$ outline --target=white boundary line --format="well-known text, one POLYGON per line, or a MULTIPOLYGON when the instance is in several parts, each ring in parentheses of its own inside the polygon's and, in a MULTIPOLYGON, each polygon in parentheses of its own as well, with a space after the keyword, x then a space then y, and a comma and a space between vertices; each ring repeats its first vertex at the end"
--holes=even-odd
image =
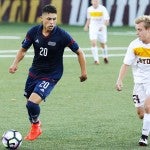
MULTIPOLYGON (((124 54, 109 54, 108 57, 120 57, 126 55, 124 54)), ((13 58, 17 55, 0 55, 0 58, 13 58)), ((72 58, 70 57, 74 58, 72 57, 78 57, 75 55, 65 55, 62 57, 67 58, 72 58)), ((86 58, 89 58, 94 57, 92 55, 88 54, 85 55, 86 58)), ((24 57, 29 58, 33 58, 34 55, 27 55, 24 57)), ((99 57, 102 57, 102 55, 99 55, 99 57)))
MULTIPOLYGON (((127 47, 108 47, 108 50, 114 51, 121 50, 127 50, 127 47)), ((0 50, 0 54, 7 53, 15 53, 19 50, 15 50, 11 49, 9 50, 0 50)), ((90 51, 90 48, 80 48, 84 51, 90 51)), ((33 49, 29 49, 28 52, 28 53, 33 52, 33 49)), ((66 48, 65 51, 72 51, 68 48, 66 48)))
MULTIPOLYGON (((0 50, 0 58, 13 58, 15 57, 18 50, 0 50)), ((109 47, 108 50, 113 51, 117 51, 119 50, 123 51, 127 50, 127 47, 109 47)), ((33 58, 34 55, 30 53, 33 53, 33 49, 29 49, 25 57, 29 58, 33 58)), ((120 57, 125 55, 125 53, 120 54, 120 53, 116 54, 108 54, 108 57, 120 57)), ((76 57, 76 55, 72 53, 73 54, 65 54, 62 56, 68 58, 71 57, 76 57)), ((82 48, 84 52, 85 51, 90 51, 90 48, 82 48)), ((93 57, 92 54, 85 54, 85 57, 93 57)), ((70 52, 72 51, 68 48, 67 47, 65 51, 70 51, 70 52)), ((99 55, 99 57, 102 57, 102 55, 99 55)))
POLYGON ((0 36, 0 39, 4 40, 6 39, 17 40, 22 38, 18 36, 0 36))

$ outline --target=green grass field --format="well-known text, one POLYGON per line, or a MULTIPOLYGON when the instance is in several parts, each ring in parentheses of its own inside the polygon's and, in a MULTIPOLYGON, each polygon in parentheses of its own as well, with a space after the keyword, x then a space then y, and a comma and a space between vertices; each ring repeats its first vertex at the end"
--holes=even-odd
MULTIPOLYGON (((93 64, 93 58, 87 57, 88 80, 82 84, 79 81, 80 72, 79 65, 75 57, 64 57, 64 75, 49 97, 48 97, 46 102, 41 104, 41 117, 43 133, 36 141, 31 142, 23 141, 20 150, 128 150, 149 149, 149 145, 147 148, 140 148, 138 145, 138 141, 141 134, 142 121, 138 119, 132 99, 132 88, 133 84, 131 71, 130 69, 124 81, 124 87, 122 92, 117 92, 115 89, 115 84, 121 64, 122 64, 123 56, 118 57, 109 57, 110 63, 106 66, 102 60, 98 66, 93 64)), ((29 68, 33 59, 27 57, 20 63, 19 70, 13 75, 8 73, 8 69, 14 58, 12 57, 0 57, 0 74, 1 78, 0 83, 0 136, 8 129, 14 129, 20 131, 23 136, 25 136, 29 129, 29 124, 25 105, 26 101, 23 95, 24 86, 29 68)), ((8 24, 0 24, 0 36, 16 36, 21 38, 19 39, 0 39, 0 56, 9 55, 9 54, 16 55, 12 52, 7 53, 3 50, 18 50, 26 32, 32 25, 22 24, 8 24)), ((112 47, 127 47, 131 41, 135 38, 134 32, 134 28, 124 27, 108 27, 108 40, 109 54, 125 54, 126 49, 111 50, 112 47)), ((61 26, 65 29, 77 40, 81 48, 90 48, 88 36, 88 33, 84 32, 82 27, 61 26)), ((1 142, 0 146, 0 150, 5 149, 1 142)), ((91 54, 91 51, 85 51, 85 54, 91 54)), ((74 54, 67 51, 64 54, 74 54)), ((30 54, 30 49, 28 54, 30 54)))

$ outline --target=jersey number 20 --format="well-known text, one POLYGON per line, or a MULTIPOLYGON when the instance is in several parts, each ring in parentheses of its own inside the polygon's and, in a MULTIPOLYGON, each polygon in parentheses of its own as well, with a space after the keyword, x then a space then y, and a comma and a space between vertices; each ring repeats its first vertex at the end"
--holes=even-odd
POLYGON ((40 47, 40 56, 47 56, 48 50, 47 48, 40 47))

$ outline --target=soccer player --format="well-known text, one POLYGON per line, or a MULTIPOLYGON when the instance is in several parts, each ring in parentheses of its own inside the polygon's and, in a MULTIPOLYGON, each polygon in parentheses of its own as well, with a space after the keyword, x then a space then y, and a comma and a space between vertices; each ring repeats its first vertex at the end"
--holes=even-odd
POLYGON ((138 17, 135 21, 135 27, 137 34, 138 38, 132 41, 129 46, 119 73, 118 79, 116 83, 116 89, 121 92, 123 86, 122 82, 125 75, 129 66, 132 66, 133 76, 134 80, 133 97, 133 101, 135 104, 136 109, 137 107, 137 113, 140 119, 143 119, 142 134, 142 135, 139 141, 139 145, 142 146, 147 146, 148 142, 148 138, 150 130, 150 16, 146 15, 138 17))
POLYGON ((102 50, 103 60, 104 58, 104 63, 108 63, 108 59, 107 44, 107 27, 109 24, 109 20, 110 18, 107 10, 104 6, 100 4, 100 0, 91 0, 91 4, 92 4, 87 10, 87 20, 84 27, 85 32, 86 30, 87 32, 89 28, 89 38, 91 42, 91 49, 94 60, 94 63, 98 65, 99 63, 98 49, 97 42, 99 42, 101 46, 102 50))
POLYGON ((27 100, 26 106, 31 124, 31 128, 29 132, 25 138, 25 140, 34 140, 42 133, 41 124, 39 118, 40 112, 40 108, 39 104, 46 99, 46 98, 50 93, 62 76, 63 72, 63 55, 65 47, 69 47, 73 52, 77 54, 79 65, 80 63, 81 72, 80 81, 82 82, 86 80, 87 78, 86 64, 85 57, 83 52, 78 45, 69 34, 62 29, 56 25, 57 17, 57 10, 55 6, 49 5, 45 5, 42 10, 42 14, 41 18, 42 24, 33 27, 28 31, 24 40, 22 43, 22 48, 18 52, 12 64, 9 69, 9 73, 15 73, 18 68, 19 63, 24 57, 28 49, 33 45, 34 51, 34 56, 31 68, 30 67, 28 77, 26 82, 24 95, 27 100))

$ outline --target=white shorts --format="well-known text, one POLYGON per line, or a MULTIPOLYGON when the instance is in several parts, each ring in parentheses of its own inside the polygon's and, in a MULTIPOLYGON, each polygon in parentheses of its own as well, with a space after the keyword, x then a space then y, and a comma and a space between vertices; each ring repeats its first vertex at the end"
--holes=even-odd
POLYGON ((144 103, 147 96, 150 96, 150 83, 137 83, 134 85, 133 94, 133 102, 135 103, 135 107, 140 107, 144 106, 144 103))
POLYGON ((107 41, 107 27, 104 26, 102 30, 103 31, 99 31, 99 30, 100 29, 96 28, 89 29, 89 36, 90 40, 96 40, 100 42, 101 43, 106 43, 107 41))

